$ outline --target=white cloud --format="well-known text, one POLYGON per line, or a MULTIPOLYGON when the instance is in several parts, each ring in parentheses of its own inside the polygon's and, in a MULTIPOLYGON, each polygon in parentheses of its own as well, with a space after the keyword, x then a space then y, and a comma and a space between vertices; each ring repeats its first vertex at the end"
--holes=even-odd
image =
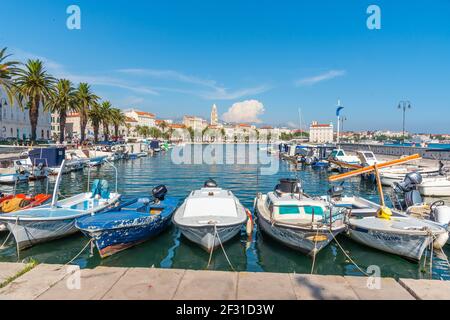
POLYGON ((331 70, 327 72, 322 74, 311 77, 305 78, 298 80, 295 82, 296 86, 311 86, 321 82, 333 79, 339 77, 343 76, 347 73, 346 72, 345 70, 331 70))
POLYGON ((231 90, 217 83, 217 81, 209 79, 205 79, 191 75, 187 75, 177 71, 171 70, 141 69, 122 69, 118 72, 130 75, 139 76, 145 76, 157 79, 169 80, 186 84, 191 86, 190 88, 168 87, 155 87, 156 90, 173 92, 194 95, 207 100, 229 100, 238 99, 243 97, 262 93, 270 89, 270 87, 266 85, 257 86, 255 87, 231 90), (197 89, 192 89, 192 86, 197 87, 197 89))
POLYGON ((223 113, 222 119, 227 122, 238 123, 261 123, 259 116, 265 113, 264 105, 260 102, 256 100, 245 100, 247 101, 238 102, 232 105, 228 111, 224 115, 223 113))

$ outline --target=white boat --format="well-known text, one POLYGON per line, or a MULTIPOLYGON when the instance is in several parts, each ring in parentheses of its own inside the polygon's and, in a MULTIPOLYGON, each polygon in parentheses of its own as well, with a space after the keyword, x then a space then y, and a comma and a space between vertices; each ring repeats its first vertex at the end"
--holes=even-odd
POLYGON ((360 197, 334 197, 332 201, 336 205, 346 207, 351 209, 351 214, 346 222, 348 226, 347 236, 359 243, 382 251, 401 256, 410 260, 416 261, 420 260, 425 250, 433 243, 435 248, 439 249, 445 244, 448 239, 448 233, 446 229, 437 223, 432 221, 412 217, 394 210, 392 210, 392 216, 389 218, 379 215, 380 205, 360 197))
POLYGON ((327 160, 330 162, 330 168, 333 170, 341 171, 342 169, 346 169, 350 168, 353 169, 361 167, 361 163, 359 158, 356 156, 351 155, 347 155, 345 151, 342 149, 336 149, 332 151, 327 160))
POLYGON ((292 179, 282 179, 273 192, 266 194, 259 194, 255 200, 255 212, 257 216, 257 221, 262 231, 283 244, 310 256, 314 256, 322 249, 331 242, 336 235, 344 231, 346 227, 344 223, 345 211, 344 209, 331 206, 328 202, 322 199, 314 199, 302 193, 299 181, 292 179))
POLYGON ((20 159, 15 160, 15 162, 17 167, 22 167, 27 171, 30 173, 29 180, 39 180, 46 179, 48 176, 50 171, 48 168, 47 164, 46 159, 41 159, 37 160, 33 163, 30 158, 30 157, 27 156, 26 158, 20 159))
POLYGON ((450 177, 446 176, 437 176, 433 177, 424 177, 422 183, 418 184, 418 189, 421 195, 429 197, 450 197, 450 177))
POLYGON ((16 164, 15 160, 9 159, 4 159, 0 161, 0 184, 14 184, 22 182, 26 182, 29 180, 30 172, 24 167, 16 164))
POLYGON ((193 191, 189 195, 175 213, 173 217, 173 222, 187 239, 197 244, 209 252, 236 236, 242 229, 243 225, 247 222, 248 212, 231 191, 225 190, 218 187, 216 182, 212 180, 208 180, 202 189, 193 191))
POLYGON ((110 192, 106 181, 94 180, 92 191, 85 192, 62 200, 58 200, 59 185, 62 177, 62 170, 61 170, 55 185, 51 204, 40 207, 7 214, 0 215, 0 223, 4 223, 15 239, 17 246, 20 250, 33 246, 37 244, 61 238, 77 232, 75 225, 76 219, 88 215, 103 211, 114 205, 120 198, 120 194, 117 193, 117 181, 116 184, 116 192, 110 192))
POLYGON ((423 178, 439 176, 440 172, 443 172, 443 167, 437 168, 426 168, 418 166, 411 165, 407 165, 407 166, 388 168, 380 170, 380 177, 382 185, 392 187, 396 183, 400 183, 405 180, 406 175, 413 172, 417 172, 421 174, 423 178))

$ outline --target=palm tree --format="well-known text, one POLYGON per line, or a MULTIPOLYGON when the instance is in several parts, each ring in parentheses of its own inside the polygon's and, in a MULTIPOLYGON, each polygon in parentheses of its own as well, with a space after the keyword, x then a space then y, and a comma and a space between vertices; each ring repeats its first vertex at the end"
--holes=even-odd
POLYGON ((109 135, 109 123, 111 122, 112 110, 112 106, 110 102, 108 101, 106 101, 101 104, 102 116, 102 123, 103 127, 104 141, 108 141, 109 135))
POLYGON ((150 134, 150 128, 147 126, 137 126, 136 128, 136 132, 139 133, 137 134, 145 138, 147 138, 150 134))
POLYGON ((67 115, 70 112, 75 109, 75 91, 70 81, 66 79, 60 79, 56 85, 53 96, 47 101, 45 108, 50 112, 59 114, 59 125, 60 129, 59 142, 63 143, 65 139, 65 130, 67 115))
POLYGON ((125 125, 125 116, 120 109, 116 108, 113 108, 111 111, 111 121, 114 127, 114 133, 116 142, 119 136, 119 129, 121 125, 125 125))
POLYGON ((17 91, 20 106, 23 107, 23 103, 25 100, 26 107, 29 111, 29 115, 31 127, 31 140, 36 142, 36 131, 39 115, 39 106, 46 104, 48 100, 52 98, 55 79, 48 74, 43 65, 43 62, 39 60, 28 60, 27 64, 23 68, 19 68, 17 72, 17 77, 14 86, 17 91))
POLYGON ((159 129, 155 127, 151 127, 149 131, 149 135, 154 138, 156 139, 160 138, 163 134, 162 133, 159 129))
POLYGON ((17 66, 20 62, 12 61, 5 61, 12 55, 7 55, 6 52, 7 48, 3 48, 0 52, 0 86, 6 94, 11 105, 13 105, 14 101, 13 97, 15 96, 14 89, 13 76, 17 74, 18 72, 17 66))
POLYGON ((167 132, 166 131, 167 136, 167 140, 171 141, 173 134, 175 131, 175 129, 171 127, 170 126, 167 132))
POLYGON ((204 142, 204 137, 209 130, 209 127, 207 127, 203 129, 201 133, 202 137, 202 142, 204 142))
POLYGON ((225 143, 227 141, 226 132, 224 128, 221 128, 220 132, 225 143))
POLYGON ((187 129, 190 137, 191 142, 194 142, 195 134, 195 132, 193 128, 192 127, 188 127, 187 129))
POLYGON ((162 133, 164 133, 168 126, 167 122, 163 120, 163 121, 160 122, 158 126, 161 128, 162 133))
POLYGON ((100 125, 102 123, 103 119, 103 112, 102 107, 98 103, 94 103, 90 110, 88 112, 88 117, 92 124, 94 132, 94 142, 96 143, 98 142, 98 138, 100 125))
POLYGON ((80 139, 83 143, 85 140, 86 127, 88 122, 88 116, 89 110, 100 98, 92 92, 89 84, 85 83, 80 83, 78 87, 76 92, 77 104, 77 109, 79 113, 80 117, 80 139))

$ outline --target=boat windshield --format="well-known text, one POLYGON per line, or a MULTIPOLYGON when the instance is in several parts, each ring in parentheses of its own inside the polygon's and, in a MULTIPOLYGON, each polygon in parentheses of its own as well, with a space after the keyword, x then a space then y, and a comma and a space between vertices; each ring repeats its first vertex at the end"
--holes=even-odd
POLYGON ((278 212, 280 215, 287 214, 301 214, 303 208, 303 212, 308 215, 313 215, 311 214, 318 215, 323 215, 324 211, 322 207, 318 206, 294 206, 284 205, 282 206, 278 206, 278 212))

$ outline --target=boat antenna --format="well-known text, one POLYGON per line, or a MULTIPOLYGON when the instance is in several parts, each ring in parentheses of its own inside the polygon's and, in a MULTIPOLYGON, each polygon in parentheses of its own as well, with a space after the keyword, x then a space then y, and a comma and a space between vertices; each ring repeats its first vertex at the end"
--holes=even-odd
POLYGON ((58 200, 58 196, 59 186, 61 181, 64 168, 66 159, 64 159, 61 164, 61 165, 56 181, 54 188, 51 206, 51 208, 55 208, 58 200))

